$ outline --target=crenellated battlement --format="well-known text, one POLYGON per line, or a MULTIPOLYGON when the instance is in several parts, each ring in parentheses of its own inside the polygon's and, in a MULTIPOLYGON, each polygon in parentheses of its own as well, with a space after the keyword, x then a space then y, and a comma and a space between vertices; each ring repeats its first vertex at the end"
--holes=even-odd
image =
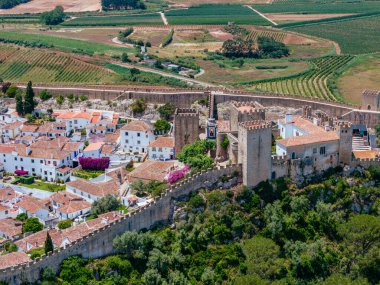
POLYGON ((263 129, 272 128, 272 124, 270 122, 259 120, 255 120, 257 121, 248 121, 239 123, 239 127, 246 128, 244 129, 251 130, 259 130, 263 129))
POLYGON ((86 256, 100 257, 113 252, 112 240, 115 236, 119 235, 128 230, 134 230, 138 231, 145 228, 149 229, 156 223, 168 218, 170 199, 186 195, 203 187, 206 181, 214 183, 223 175, 231 175, 236 172, 241 173, 241 165, 229 165, 229 166, 210 168, 197 173, 169 187, 162 193, 160 197, 155 197, 153 201, 142 207, 136 210, 120 216, 115 220, 101 226, 90 233, 76 240, 65 246, 54 249, 54 251, 34 260, 11 267, 0 270, 0 279, 11 285, 21 284, 21 277, 26 279, 30 282, 35 282, 39 275, 40 269, 50 266, 56 270, 58 269, 61 262, 69 256, 80 254, 86 256), (102 251, 98 251, 101 246, 107 247, 102 251))
POLYGON ((352 124, 351 122, 345 121, 335 121, 334 123, 336 127, 345 128, 351 128, 352 124))
POLYGON ((283 155, 283 156, 276 155, 272 155, 272 161, 275 162, 279 162, 288 161, 288 160, 287 156, 283 155))
POLYGON ((242 102, 232 101, 231 103, 233 107, 235 107, 239 113, 246 114, 265 113, 265 108, 260 104, 254 101, 242 102), (242 107, 247 107, 247 109, 242 109, 242 107))
POLYGON ((193 116, 197 116, 199 115, 199 111, 198 109, 190 108, 177 108, 175 112, 175 115, 178 116, 187 116, 185 117, 193 116))

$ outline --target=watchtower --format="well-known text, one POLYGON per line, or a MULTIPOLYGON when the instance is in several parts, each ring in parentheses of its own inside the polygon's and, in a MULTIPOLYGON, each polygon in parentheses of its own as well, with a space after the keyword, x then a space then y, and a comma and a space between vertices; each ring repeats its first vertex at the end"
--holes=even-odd
POLYGON ((352 124, 348 122, 342 121, 335 123, 335 130, 337 134, 339 137, 339 163, 342 164, 346 165, 350 165, 352 158, 352 139, 353 133, 352 124))
POLYGON ((380 91, 376 90, 364 90, 362 93, 361 99, 362 103, 362 109, 369 110, 379 111, 380 109, 380 91))
POLYGON ((243 184, 249 187, 257 186, 261 182, 270 179, 271 175, 271 157, 272 149, 271 151, 272 139, 272 130, 271 123, 262 120, 260 121, 251 121, 239 123, 238 138, 239 143, 238 158, 238 162, 242 164, 243 176, 243 184))
POLYGON ((238 129, 238 124, 242 122, 250 121, 265 120, 265 111, 264 107, 260 104, 256 102, 231 102, 230 115, 230 130, 233 131, 237 131, 238 129))
POLYGON ((199 137, 199 112, 197 109, 185 108, 177 108, 174 115, 174 129, 175 147, 175 151, 176 157, 180 153, 185 145, 190 144, 196 141, 199 137))

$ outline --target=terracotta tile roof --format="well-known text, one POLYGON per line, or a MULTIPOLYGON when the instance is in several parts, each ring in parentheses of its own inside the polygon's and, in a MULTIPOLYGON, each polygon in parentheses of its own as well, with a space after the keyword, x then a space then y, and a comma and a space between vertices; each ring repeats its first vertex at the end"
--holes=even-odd
POLYGON ((22 222, 19 221, 11 218, 8 218, 0 220, 0 231, 4 234, 9 237, 13 237, 22 233, 22 222))
POLYGON ((73 168, 67 167, 69 166, 66 166, 58 168, 56 170, 61 173, 67 173, 73 170, 71 169, 73 168))
POLYGON ((331 132, 324 132, 323 134, 319 133, 308 135, 299 136, 295 136, 290 138, 278 140, 277 143, 283 146, 288 147, 298 146, 310 144, 315 144, 328 142, 337 141, 339 140, 339 136, 333 131, 329 131, 331 132))
POLYGON ((3 126, 3 129, 12 130, 14 130, 21 127, 23 124, 23 122, 19 121, 15 121, 17 122, 10 123, 3 126))
POLYGON ((159 138, 149 144, 148 147, 165 148, 174 148, 174 138, 172 137, 159 137, 159 138))
POLYGON ((150 161, 148 160, 143 163, 134 170, 128 174, 128 180, 132 182, 138 179, 147 180, 151 181, 152 180, 164 181, 164 179, 170 169, 174 166, 174 162, 172 161, 150 161))
POLYGON ((117 168, 110 171, 108 171, 106 175, 113 178, 113 179, 121 184, 123 184, 127 179, 127 172, 124 167, 119 167, 121 168, 117 168))
POLYGON ((95 143, 91 143, 83 150, 86 151, 91 151, 100 150, 102 147, 104 143, 105 142, 97 142, 95 143))
POLYGON ((66 142, 62 149, 62 150, 72 152, 79 150, 81 148, 82 144, 81 142, 66 142))
POLYGON ((16 204, 16 206, 24 208, 27 212, 34 214, 40 209, 47 209, 45 205, 42 200, 36 198, 31 196, 25 196, 21 201, 16 204))
POLYGON ((375 150, 368 150, 366 151, 353 151, 355 158, 360 159, 371 159, 375 158, 379 155, 379 151, 375 150))
POLYGON ((59 208, 56 210, 62 213, 68 214, 78 212, 82 210, 83 210, 91 208, 91 204, 88 202, 84 200, 70 200, 70 201, 59 208))
POLYGON ((41 125, 41 124, 25 123, 24 123, 21 129, 22 132, 36 132, 39 128, 41 125))
POLYGON ((135 120, 133 121, 132 121, 122 127, 122 130, 127 131, 132 131, 147 132, 151 130, 152 130, 152 128, 149 124, 144 121, 140 120, 135 120))
POLYGON ((120 129, 118 129, 113 133, 109 133, 105 135, 104 142, 109 143, 116 143, 120 136, 120 129))
POLYGON ((19 197, 18 196, 14 190, 14 189, 8 186, 7 186, 0 189, 0 201, 9 201, 17 197, 19 197))
POLYGON ((95 124, 98 123, 101 117, 98 115, 94 115, 91 120, 91 123, 95 124))
POLYGON ((70 154, 70 152, 60 150, 48 149, 38 148, 34 148, 31 150, 31 154, 30 152, 29 157, 47 159, 51 159, 60 160, 65 158, 69 156, 70 154))
MULTIPOLYGON (((311 121, 300 116, 293 115, 292 118, 292 125, 308 133, 309 134, 322 133, 326 133, 326 131, 321 127, 316 125, 312 122, 311 121)), ((280 121, 284 126, 285 124, 285 119, 280 120, 280 121)))
POLYGON ((31 260, 27 254, 23 252, 14 252, 1 256, 0 257, 0 269, 6 268, 14 266, 18 264, 25 263, 31 261, 31 260))
POLYGON ((17 145, 15 144, 0 144, 0 153, 11 153, 17 149, 17 145))
POLYGON ((39 140, 29 146, 33 149, 34 148, 53 149, 62 149, 69 140, 69 138, 63 137, 58 137, 58 138, 46 140, 39 140))
POLYGON ((66 183, 66 185, 87 193, 88 193, 97 197, 103 197, 109 194, 115 195, 119 195, 120 186, 115 182, 117 181, 112 180, 105 182, 100 182, 94 183, 84 179, 77 179, 77 180, 66 183))
POLYGON ((0 212, 7 211, 8 209, 8 212, 11 208, 7 206, 5 206, 1 204, 0 205, 0 212))
POLYGON ((83 200, 83 198, 79 196, 69 192, 65 191, 61 191, 54 193, 49 199, 59 204, 64 204, 69 202, 73 200, 83 200))
POLYGON ((103 145, 101 152, 102 154, 106 155, 113 154, 111 153, 115 150, 115 146, 113 145, 103 145))

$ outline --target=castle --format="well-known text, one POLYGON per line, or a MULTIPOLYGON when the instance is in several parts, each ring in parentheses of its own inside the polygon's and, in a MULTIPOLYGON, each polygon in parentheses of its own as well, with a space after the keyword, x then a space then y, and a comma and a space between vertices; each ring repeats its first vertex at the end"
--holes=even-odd
POLYGON ((263 181, 270 180, 289 175, 293 180, 302 182, 304 178, 338 166, 350 165, 352 160, 352 143, 353 131, 352 124, 348 122, 335 120, 323 114, 313 119, 310 106, 304 106, 302 115, 298 116, 287 114, 284 119, 280 119, 276 123, 265 119, 265 107, 255 102, 240 103, 231 101, 230 106, 230 121, 218 121, 217 150, 217 157, 220 161, 228 160, 233 164, 237 163, 242 164, 243 184, 252 188, 263 181), (226 139, 229 142, 227 146, 226 139))

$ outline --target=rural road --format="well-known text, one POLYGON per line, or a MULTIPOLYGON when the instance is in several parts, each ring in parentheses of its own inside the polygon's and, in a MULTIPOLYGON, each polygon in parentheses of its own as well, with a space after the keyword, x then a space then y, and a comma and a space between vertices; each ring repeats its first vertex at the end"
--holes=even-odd
POLYGON ((164 24, 164 25, 168 25, 168 22, 166 17, 164 13, 163 12, 159 12, 160 15, 164 24))
POLYGON ((142 71, 147 72, 158 74, 165 77, 173 78, 181 80, 191 84, 199 85, 203 87, 219 87, 221 86, 194 79, 190 78, 170 73, 159 70, 154 69, 142 66, 130 64, 128 63, 122 63, 115 61, 111 61, 112 64, 128 68, 135 68, 142 71))
POLYGON ((263 14, 252 7, 248 5, 243 5, 246 7, 250 9, 254 12, 256 13, 263 18, 270 22, 274 25, 277 26, 278 24, 267 17, 263 14))

